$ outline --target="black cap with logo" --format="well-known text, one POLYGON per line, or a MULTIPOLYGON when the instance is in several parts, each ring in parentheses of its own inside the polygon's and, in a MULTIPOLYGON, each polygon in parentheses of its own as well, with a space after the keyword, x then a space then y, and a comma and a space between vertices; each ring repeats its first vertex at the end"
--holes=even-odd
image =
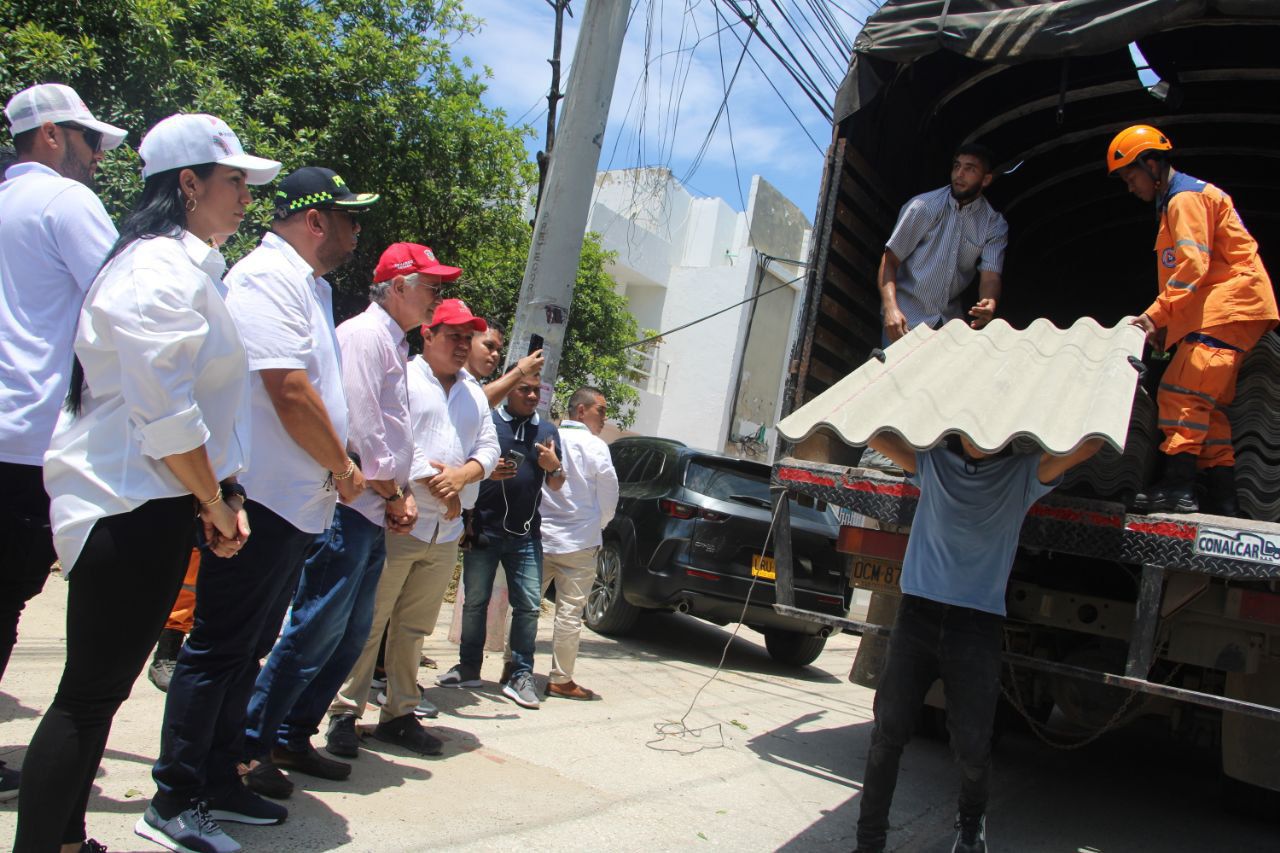
POLYGON ((379 193, 353 193, 340 175, 330 169, 322 167, 303 167, 292 172, 282 180, 275 194, 275 218, 282 219, 309 208, 346 210, 354 213, 369 207, 379 200, 379 193))

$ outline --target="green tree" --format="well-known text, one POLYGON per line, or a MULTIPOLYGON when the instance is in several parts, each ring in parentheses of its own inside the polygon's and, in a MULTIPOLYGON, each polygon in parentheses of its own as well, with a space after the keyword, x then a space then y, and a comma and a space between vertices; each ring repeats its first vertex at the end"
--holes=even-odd
MULTIPOLYGON (((253 152, 283 161, 286 171, 309 163, 334 167, 355 190, 381 192, 384 201, 365 215, 356 261, 331 275, 339 320, 363 308, 373 266, 385 245, 400 240, 428 243, 440 257, 467 270, 456 291, 478 312, 510 323, 531 235, 525 212, 527 189, 537 176, 523 146, 530 129, 511 125, 504 113, 482 104, 483 76, 452 58, 451 44, 477 33, 481 22, 466 13, 459 0, 115 0, 0 0, 0 97, 40 81, 72 84, 98 116, 131 131, 126 145, 106 156, 98 183, 108 210, 117 216, 129 208, 140 187, 135 146, 147 128, 174 111, 208 112, 224 118, 253 152)), ((605 370, 612 362, 593 353, 618 351, 635 326, 603 270, 601 252, 584 250, 579 295, 575 298, 562 379, 571 386, 592 378, 608 386, 620 375, 574 371, 605 370), (599 305, 620 315, 600 322, 599 305)), ((232 263, 252 248, 269 221, 269 205, 259 200, 244 228, 223 250, 232 263)), ((623 404, 635 397, 620 388, 614 397, 623 404)), ((259 199, 270 199, 270 188, 259 190, 259 199)))

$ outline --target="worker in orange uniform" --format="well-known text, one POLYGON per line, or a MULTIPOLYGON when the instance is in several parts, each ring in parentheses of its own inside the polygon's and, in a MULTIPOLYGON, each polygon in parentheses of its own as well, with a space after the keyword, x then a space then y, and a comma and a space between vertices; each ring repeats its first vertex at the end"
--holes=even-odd
POLYGON ((1199 512, 1194 486, 1198 468, 1207 474, 1209 503, 1205 511, 1237 516, 1231 429, 1224 410, 1234 397, 1238 371, 1246 353, 1280 321, 1271 282, 1259 256, 1256 242, 1247 230, 1230 197, 1215 186, 1174 170, 1169 161, 1170 141, 1159 129, 1137 124, 1120 132, 1111 142, 1107 157, 1108 171, 1124 180, 1129 192, 1146 202, 1155 202, 1160 226, 1155 245, 1159 286, 1157 298, 1133 323, 1143 329, 1153 346, 1178 346, 1157 394, 1159 426, 1166 437, 1160 448, 1166 456, 1164 479, 1134 498, 1136 511, 1199 512))

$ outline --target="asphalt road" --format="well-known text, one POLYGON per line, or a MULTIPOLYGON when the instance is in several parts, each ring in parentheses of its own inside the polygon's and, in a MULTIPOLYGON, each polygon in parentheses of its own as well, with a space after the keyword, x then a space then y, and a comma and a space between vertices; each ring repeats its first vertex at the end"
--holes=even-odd
MULTIPOLYGON (((434 730, 447 740, 444 756, 425 760, 369 739, 349 781, 335 784, 298 776, 289 821, 281 827, 226 827, 247 851, 588 850, 593 851, 732 850, 845 851, 852 849, 862 771, 871 725, 872 692, 846 682, 857 638, 835 637, 815 666, 797 672, 774 664, 749 628, 730 642, 730 631, 685 616, 659 615, 643 619, 634 637, 619 641, 585 632, 577 679, 604 696, 592 704, 550 699, 539 711, 522 710, 504 699, 493 683, 474 691, 431 691, 443 711, 434 730), (655 727, 682 719, 688 732, 663 736, 655 727), (727 642, 726 668, 708 683, 727 642)), ((1280 823, 1230 816, 1218 806, 1219 783, 1212 759, 1155 735, 1114 734, 1078 751, 1054 751, 1024 732, 1009 733, 999 742, 988 828, 991 848, 997 851, 1280 851, 1280 823)), ((89 832, 115 852, 154 849, 131 832, 152 791, 148 770, 156 752, 164 697, 142 676, 119 713, 90 804, 89 832)), ((21 636, 0 695, 0 757, 15 765, 55 688, 63 657, 64 584, 54 577, 23 618, 21 636)), ((892 850, 943 853, 950 850, 957 771, 943 743, 918 739, 907 749, 893 815, 892 850)), ((457 658, 442 624, 424 650, 447 668, 457 658)), ((0 804, 0 838, 12 839, 16 803, 0 804)), ((544 616, 539 633, 539 669, 545 673, 551 622, 544 616)), ((501 662, 490 654, 484 675, 495 679, 501 662)), ((424 684, 437 672, 421 670, 424 684)))

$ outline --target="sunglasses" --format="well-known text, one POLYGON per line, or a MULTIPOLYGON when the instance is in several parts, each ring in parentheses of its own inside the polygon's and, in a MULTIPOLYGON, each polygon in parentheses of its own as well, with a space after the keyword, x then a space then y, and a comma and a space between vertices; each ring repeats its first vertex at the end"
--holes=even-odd
POLYGON ((93 130, 71 123, 60 123, 59 126, 69 130, 74 130, 81 133, 87 146, 95 153, 99 152, 103 137, 103 134, 99 131, 93 130))

